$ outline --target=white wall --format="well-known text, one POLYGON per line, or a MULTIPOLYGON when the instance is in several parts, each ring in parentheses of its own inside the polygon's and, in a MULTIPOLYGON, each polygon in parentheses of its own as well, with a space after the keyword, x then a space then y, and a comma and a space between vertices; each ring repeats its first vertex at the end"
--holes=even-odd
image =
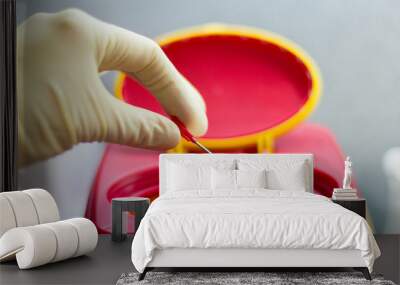
POLYGON ((61 218, 65 219, 73 217, 80 217, 84 216, 88 198, 97 167, 103 153, 104 145, 99 143, 92 143, 81 144, 62 154, 45 162, 41 162, 19 171, 19 188, 22 189, 37 187, 43 188, 51 192, 59 208, 61 218))

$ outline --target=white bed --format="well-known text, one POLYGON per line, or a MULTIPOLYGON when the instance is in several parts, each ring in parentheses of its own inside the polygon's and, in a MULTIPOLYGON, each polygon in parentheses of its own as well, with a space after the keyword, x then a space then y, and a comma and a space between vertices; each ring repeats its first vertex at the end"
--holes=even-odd
POLYGON ((154 201, 140 224, 132 244, 132 260, 142 279, 148 270, 157 267, 245 267, 352 267, 362 270, 366 278, 370 278, 374 260, 381 255, 367 222, 358 215, 335 204, 325 197, 313 193, 313 157, 307 154, 165 154, 160 156, 160 197, 154 201))

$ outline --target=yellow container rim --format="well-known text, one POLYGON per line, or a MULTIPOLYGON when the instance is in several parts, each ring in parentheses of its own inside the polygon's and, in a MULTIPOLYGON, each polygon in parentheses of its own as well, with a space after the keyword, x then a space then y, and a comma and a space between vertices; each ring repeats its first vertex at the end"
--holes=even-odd
MULTIPOLYGON (((271 32, 261 29, 251 27, 213 23, 184 29, 165 34, 157 37, 156 40, 161 47, 179 41, 191 38, 220 35, 229 36, 237 36, 255 39, 267 42, 273 44, 282 48, 293 54, 302 62, 309 72, 312 85, 308 99, 305 103, 293 116, 271 128, 257 133, 235 137, 214 139, 200 138, 199 141, 208 148, 214 150, 228 150, 247 148, 257 146, 260 139, 265 138, 274 139, 286 133, 292 129, 307 118, 316 107, 320 99, 322 91, 322 79, 317 65, 313 59, 303 49, 293 42, 283 37, 271 32)), ((115 88, 115 96, 123 100, 122 89, 126 75, 120 72, 116 81, 115 88)), ((182 147, 189 150, 197 148, 192 143, 182 140, 182 147)))

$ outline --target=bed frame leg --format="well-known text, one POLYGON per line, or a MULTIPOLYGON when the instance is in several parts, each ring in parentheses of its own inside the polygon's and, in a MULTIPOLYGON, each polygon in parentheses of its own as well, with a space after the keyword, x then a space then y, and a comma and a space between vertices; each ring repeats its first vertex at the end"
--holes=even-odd
POLYGON ((146 267, 143 272, 139 274, 138 281, 142 281, 145 277, 146 274, 148 270, 146 267))
POLYGON ((371 276, 367 267, 358 267, 353 269, 356 269, 354 270, 360 271, 362 272, 366 280, 372 280, 371 276))
POLYGON ((367 267, 364 267, 362 270, 362 272, 364 276, 367 280, 372 280, 371 276, 367 267))

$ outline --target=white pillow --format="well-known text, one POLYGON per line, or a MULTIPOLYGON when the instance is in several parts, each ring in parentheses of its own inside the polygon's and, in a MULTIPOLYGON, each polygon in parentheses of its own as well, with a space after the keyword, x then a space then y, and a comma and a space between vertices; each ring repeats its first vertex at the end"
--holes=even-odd
POLYGON ((307 183, 305 174, 304 167, 298 167, 294 168, 282 170, 271 170, 267 172, 268 188, 274 190, 284 190, 297 191, 301 191, 305 192, 307 183))
POLYGON ((264 168, 264 170, 236 170, 236 174, 237 186, 239 188, 267 188, 267 172, 264 168))
POLYGON ((211 173, 212 173, 211 179, 212 183, 212 189, 215 190, 223 189, 226 190, 234 190, 242 188, 267 188, 267 170, 237 170, 221 169, 217 169, 213 168, 211 173))
POLYGON ((212 179, 211 177, 212 185, 212 189, 216 190, 220 189, 224 189, 233 190, 237 188, 236 185, 236 170, 224 169, 218 169, 212 168, 212 179))
POLYGON ((194 165, 187 166, 173 163, 169 163, 168 168, 167 186, 169 191, 181 191, 197 189, 211 189, 211 168, 204 166, 192 166, 194 165))
POLYGON ((238 170, 258 170, 267 169, 267 188, 275 190, 304 191, 307 189, 310 182, 307 177, 311 174, 307 173, 311 170, 307 166, 305 160, 276 158, 274 159, 242 159, 238 160, 238 170))

